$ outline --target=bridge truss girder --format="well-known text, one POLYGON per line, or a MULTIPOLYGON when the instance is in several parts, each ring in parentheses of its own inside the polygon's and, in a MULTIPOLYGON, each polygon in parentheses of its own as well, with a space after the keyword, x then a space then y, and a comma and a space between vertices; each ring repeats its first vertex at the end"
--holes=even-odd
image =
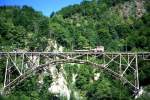
POLYGON ((107 72, 113 76, 117 79, 118 79, 124 84, 128 84, 135 94, 138 93, 139 89, 139 84, 138 65, 138 58, 145 57, 143 58, 149 57, 149 53, 144 54, 144 56, 138 53, 111 53, 103 52, 105 53, 99 52, 66 52, 62 53, 58 52, 55 53, 51 52, 1 52, 0 55, 0 59, 5 59, 5 71, 4 82, 2 92, 7 94, 8 92, 21 82, 25 80, 27 78, 33 75, 34 72, 36 72, 40 70, 47 69, 49 65, 61 64, 70 63, 86 64, 94 67, 99 68, 107 72), (96 62, 95 58, 97 61, 101 61, 100 62, 96 62), (128 76, 130 75, 131 77, 128 76))

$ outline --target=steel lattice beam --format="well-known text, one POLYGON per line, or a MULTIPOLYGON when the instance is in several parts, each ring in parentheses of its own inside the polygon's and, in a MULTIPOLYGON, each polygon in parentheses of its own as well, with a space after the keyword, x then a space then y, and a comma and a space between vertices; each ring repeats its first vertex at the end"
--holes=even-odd
POLYGON ((45 67, 49 66, 51 64, 59 64, 72 63, 85 64, 102 69, 107 72, 114 76, 120 80, 121 80, 123 84, 129 84, 136 94, 139 90, 139 85, 138 66, 138 59, 150 60, 150 52, 138 52, 134 53, 122 52, 0 52, 0 57, 1 59, 5 59, 5 72, 4 79, 3 92, 9 91, 13 88, 18 84, 33 74, 33 72, 40 70, 45 67), (101 59, 102 61, 103 62, 99 64, 89 59, 93 57, 95 57, 97 59, 101 59), (133 76, 132 80, 127 78, 126 75, 128 75, 129 73, 132 77, 133 76), (17 74, 16 75, 14 78, 13 73, 17 74), (115 67, 109 67, 113 65, 115 65, 115 67))

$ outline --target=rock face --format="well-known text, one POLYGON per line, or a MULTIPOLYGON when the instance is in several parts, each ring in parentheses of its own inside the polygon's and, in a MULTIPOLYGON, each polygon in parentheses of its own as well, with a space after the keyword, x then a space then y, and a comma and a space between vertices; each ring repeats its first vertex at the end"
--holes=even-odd
MULTIPOLYGON (((52 81, 53 81, 48 89, 49 92, 57 96, 65 97, 68 99, 66 100, 70 100, 70 91, 67 85, 67 82, 65 78, 65 70, 63 69, 63 65, 60 65, 60 67, 59 71, 56 67, 56 65, 49 65, 48 69, 52 77, 52 81)), ((61 52, 63 51, 63 47, 62 46, 58 46, 56 42, 56 41, 49 39, 48 41, 48 45, 46 49, 44 50, 46 51, 57 52, 61 52)))
POLYGON ((78 74, 74 74, 73 72, 72 77, 72 84, 75 84, 76 80, 76 76, 77 78, 78 74))
POLYGON ((135 0, 136 8, 136 16, 138 17, 142 17, 145 11, 144 6, 144 0, 135 0))
MULTIPOLYGON (((125 4, 121 4, 115 7, 120 9, 119 10, 119 11, 122 16, 126 19, 131 16, 134 17, 138 18, 142 17, 145 12, 146 12, 144 6, 144 0, 132 0, 130 1, 123 3, 125 4)), ((113 7, 112 9, 114 9, 113 7)))
POLYGON ((141 87, 138 93, 135 97, 135 99, 139 98, 144 92, 144 89, 141 87))
POLYGON ((100 77, 100 73, 94 73, 94 81, 97 81, 99 78, 100 77))
POLYGON ((63 51, 63 47, 58 45, 56 41, 51 39, 48 39, 48 45, 45 50, 45 51, 50 52, 48 51, 55 52, 62 52, 63 51))
POLYGON ((64 77, 64 71, 63 67, 61 67, 61 71, 59 73, 56 68, 57 67, 52 67, 50 68, 49 68, 51 72, 52 73, 54 73, 52 75, 53 81, 50 87, 48 88, 49 92, 55 94, 57 96, 62 96, 67 98, 67 100, 70 100, 70 91, 68 87, 67 86, 67 82, 65 78, 64 77))

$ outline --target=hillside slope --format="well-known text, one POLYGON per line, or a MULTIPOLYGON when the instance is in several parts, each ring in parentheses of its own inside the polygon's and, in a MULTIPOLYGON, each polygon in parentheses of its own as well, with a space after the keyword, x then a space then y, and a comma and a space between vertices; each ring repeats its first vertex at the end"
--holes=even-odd
MULTIPOLYGON (((65 51, 69 51, 77 49, 94 48, 99 45, 103 45, 105 47, 105 51, 119 51, 123 52, 142 51, 150 51, 150 0, 92 0, 90 1, 84 0, 81 4, 68 6, 57 12, 51 14, 49 18, 44 16, 39 12, 35 11, 32 7, 25 6, 21 7, 17 6, 4 6, 0 7, 0 51, 13 51, 19 49, 27 51, 52 51, 55 49, 59 48, 59 45, 63 46, 65 51), (58 48, 53 48, 56 46, 58 48)), ((120 81, 114 80, 111 75, 110 77, 104 73, 99 73, 101 70, 94 69, 90 66, 74 64, 66 64, 62 66, 55 66, 55 75, 50 75, 54 73, 49 73, 44 76, 42 72, 35 75, 22 83, 15 88, 10 95, 4 97, 3 99, 10 100, 60 100, 60 99, 64 100, 67 98, 62 96, 62 94, 53 94, 47 89, 51 90, 50 86, 54 83, 60 79, 62 79, 65 84, 64 87, 68 89, 67 94, 71 100, 104 100, 108 99, 117 100, 131 100, 134 98, 130 90, 124 86, 120 84, 120 81), (95 74, 100 76, 98 80, 94 81, 93 78, 95 74), (42 79, 43 83, 42 85, 38 83, 39 76, 42 79), (56 79, 52 80, 54 76, 56 79)), ((146 92, 138 100, 149 100, 150 81, 150 63, 147 61, 139 61, 140 86, 142 86, 146 92)), ((4 85, 3 84, 3 77, 5 69, 5 65, 3 62, 4 59, 0 59, 0 86, 4 85)), ((60 90, 60 93, 65 92, 60 90)))
POLYGON ((135 1, 129 1, 125 2, 122 0, 115 1, 110 3, 102 0, 95 0, 91 1, 85 1, 83 2, 79 5, 67 6, 69 7, 64 8, 55 14, 53 16, 50 20, 51 23, 50 26, 55 35, 56 38, 59 43, 64 46, 76 49, 80 49, 84 47, 90 46, 94 47, 98 45, 102 45, 105 46, 106 50, 111 51, 129 51, 137 49, 141 49, 148 50, 150 49, 149 40, 147 36, 149 33, 144 31, 143 35, 142 37, 140 33, 139 32, 144 24, 144 28, 146 28, 147 27, 146 31, 148 31, 148 25, 149 24, 144 22, 148 22, 149 14, 145 12, 147 11, 148 13, 148 7, 146 10, 146 6, 143 5, 150 1, 147 1, 139 0, 141 4, 141 8, 135 1), (140 16, 138 14, 137 16, 139 8, 140 10, 141 11, 140 16), (139 37, 136 42, 134 36, 139 37), (145 42, 139 42, 144 40, 139 38, 144 38, 145 42), (138 26, 139 22, 141 26, 138 26), (122 1, 124 3, 119 3, 122 1))

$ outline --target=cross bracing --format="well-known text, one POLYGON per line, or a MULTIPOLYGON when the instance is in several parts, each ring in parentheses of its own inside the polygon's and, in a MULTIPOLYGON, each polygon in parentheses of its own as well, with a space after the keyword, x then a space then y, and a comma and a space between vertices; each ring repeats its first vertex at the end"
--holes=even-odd
POLYGON ((7 93, 11 91, 14 87, 23 81, 27 78, 33 75, 33 73, 43 69, 44 68, 48 68, 48 66, 58 64, 73 63, 90 65, 92 67, 99 68, 106 72, 107 73, 113 76, 117 79, 121 81, 123 85, 128 84, 129 88, 132 89, 135 94, 137 94, 140 88, 139 83, 138 63, 139 60, 150 60, 150 52, 0 52, 0 59, 3 59, 3 61, 5 65, 5 69, 4 82, 2 91, 3 93, 7 93), (97 59, 97 61, 90 59, 93 58, 97 59), (132 76, 129 79, 128 75, 132 76), (101 62, 96 62, 99 61, 101 62))

